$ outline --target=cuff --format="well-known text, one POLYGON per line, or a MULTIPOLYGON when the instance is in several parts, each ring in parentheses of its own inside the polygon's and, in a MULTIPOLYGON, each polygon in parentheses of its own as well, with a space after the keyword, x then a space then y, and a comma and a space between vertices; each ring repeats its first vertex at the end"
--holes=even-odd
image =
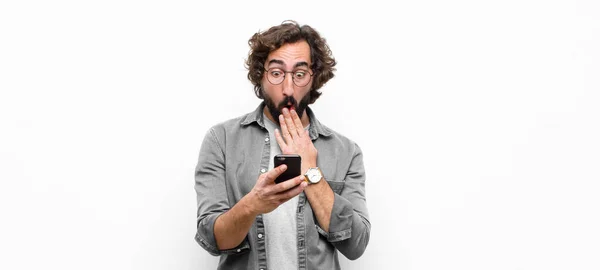
POLYGON ((240 254, 250 250, 249 242, 247 237, 236 247, 231 249, 223 250, 219 250, 217 247, 216 240, 214 236, 214 224, 217 218, 221 214, 213 214, 202 219, 198 224, 197 232, 195 236, 195 239, 198 244, 212 255, 217 256, 225 254, 240 254))
POLYGON ((250 247, 247 238, 243 240, 241 244, 234 248, 225 250, 220 250, 216 248, 216 245, 212 245, 202 238, 197 234, 196 235, 195 240, 199 243, 201 247, 208 251, 211 255, 218 256, 226 254, 241 254, 246 252, 250 250, 250 247))
POLYGON ((347 239, 351 237, 351 228, 349 229, 337 232, 333 232, 329 233, 324 231, 321 227, 315 224, 315 226, 318 232, 327 239, 328 242, 336 242, 341 241, 347 239))

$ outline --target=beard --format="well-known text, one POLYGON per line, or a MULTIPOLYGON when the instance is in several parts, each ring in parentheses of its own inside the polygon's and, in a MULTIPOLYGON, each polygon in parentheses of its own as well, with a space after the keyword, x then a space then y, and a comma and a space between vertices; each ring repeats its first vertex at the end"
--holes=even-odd
POLYGON ((279 124, 279 117, 281 114, 283 108, 286 107, 289 109, 288 103, 292 105, 295 109, 299 117, 302 118, 303 114, 308 106, 310 98, 310 92, 305 95, 299 103, 297 101, 293 96, 286 96, 279 104, 275 104, 275 103, 264 91, 263 94, 266 106, 272 116, 275 123, 279 124))

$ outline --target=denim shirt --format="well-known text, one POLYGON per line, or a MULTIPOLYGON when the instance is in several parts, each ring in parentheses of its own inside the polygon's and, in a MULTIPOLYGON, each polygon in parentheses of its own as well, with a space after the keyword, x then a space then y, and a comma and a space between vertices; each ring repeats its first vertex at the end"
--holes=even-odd
MULTIPOLYGON (((237 247, 227 250, 218 250, 214 234, 214 223, 218 216, 226 212, 253 188, 260 174, 266 172, 269 165, 270 143, 278 143, 270 141, 268 132, 264 125, 263 113, 264 101, 255 111, 240 117, 215 125, 207 132, 201 145, 198 162, 195 171, 195 189, 197 196, 197 231, 195 238, 199 245, 213 255, 220 256, 219 269, 254 269, 267 270, 266 239, 262 214, 257 216, 244 240, 237 247)), ((321 124, 315 117, 311 109, 307 108, 306 112, 310 120, 309 134, 318 152, 317 165, 323 173, 325 179, 334 192, 334 202, 331 214, 329 232, 324 231, 320 226, 304 192, 300 193, 296 212, 297 226, 296 230, 297 240, 299 269, 340 269, 337 250, 350 260, 358 259, 364 252, 369 241, 370 227, 365 194, 365 174, 362 153, 357 144, 321 124)))

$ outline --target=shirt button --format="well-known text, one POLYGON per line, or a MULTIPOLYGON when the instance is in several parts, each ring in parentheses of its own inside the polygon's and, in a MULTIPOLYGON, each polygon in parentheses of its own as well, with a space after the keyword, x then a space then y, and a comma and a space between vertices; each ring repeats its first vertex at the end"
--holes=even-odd
POLYGON ((263 235, 259 233, 258 236, 259 239, 262 239, 263 235))
POLYGON ((261 173, 265 173, 266 171, 267 170, 263 168, 259 171, 261 171, 261 173))
POLYGON ((265 142, 269 142, 270 139, 267 137, 266 139, 265 137, 265 142))
POLYGON ((237 249, 238 254, 240 251, 241 253, 241 249, 237 249))

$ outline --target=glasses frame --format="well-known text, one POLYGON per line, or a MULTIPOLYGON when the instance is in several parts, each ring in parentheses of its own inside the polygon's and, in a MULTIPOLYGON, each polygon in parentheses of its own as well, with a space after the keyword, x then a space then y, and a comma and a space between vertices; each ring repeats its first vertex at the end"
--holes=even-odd
POLYGON ((277 85, 279 85, 283 83, 288 73, 290 73, 292 78, 293 83, 298 87, 303 87, 308 85, 312 79, 313 74, 312 69, 308 69, 306 70, 309 75, 309 79, 305 85, 299 85, 296 81, 295 77, 293 75, 295 72, 303 69, 292 70, 294 71, 288 71, 284 70, 281 68, 274 67, 272 68, 266 69, 262 68, 267 72, 265 75, 270 84, 277 85), (277 69, 284 73, 283 79, 278 83, 273 83, 269 78, 269 74, 271 69, 277 69))

